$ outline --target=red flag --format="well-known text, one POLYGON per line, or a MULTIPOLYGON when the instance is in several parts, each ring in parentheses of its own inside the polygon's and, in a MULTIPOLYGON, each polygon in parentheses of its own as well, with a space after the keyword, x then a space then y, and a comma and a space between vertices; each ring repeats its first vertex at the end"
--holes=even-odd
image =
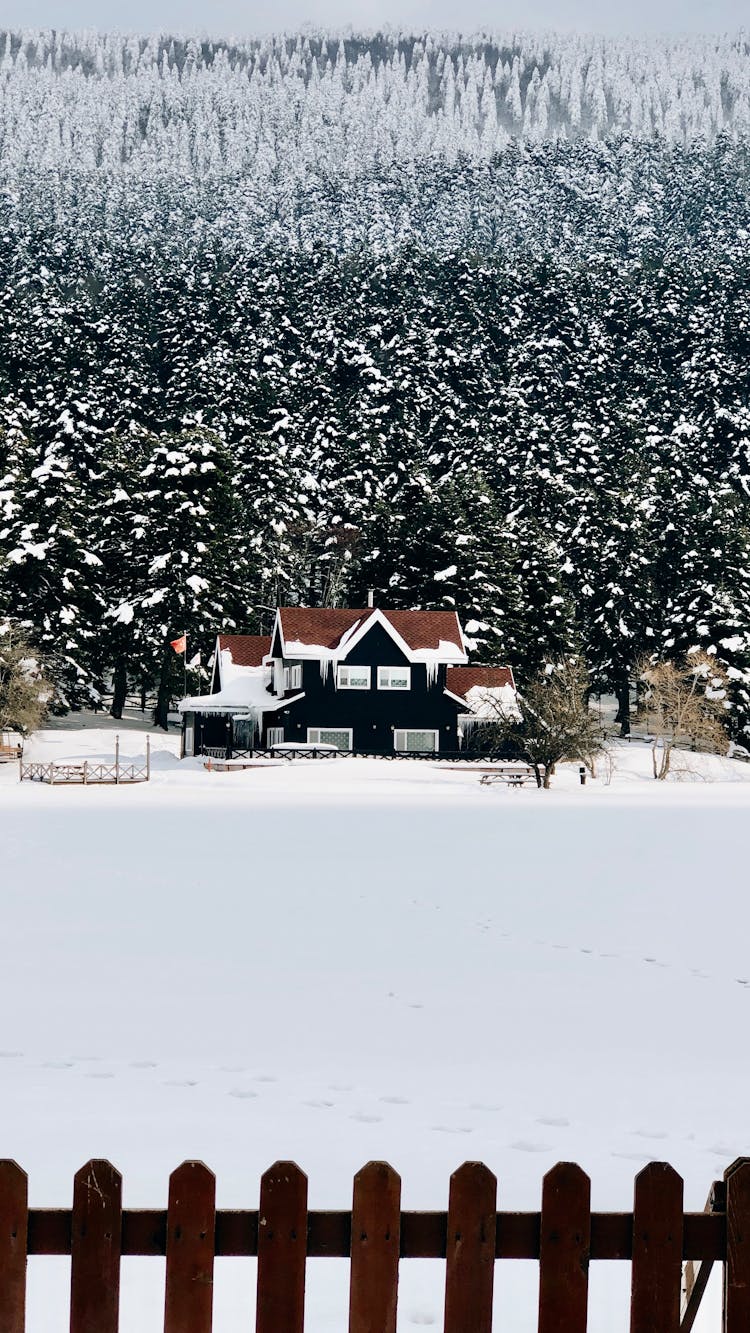
POLYGON ((187 639, 186 633, 169 643, 172 648, 178 655, 186 653, 187 639))

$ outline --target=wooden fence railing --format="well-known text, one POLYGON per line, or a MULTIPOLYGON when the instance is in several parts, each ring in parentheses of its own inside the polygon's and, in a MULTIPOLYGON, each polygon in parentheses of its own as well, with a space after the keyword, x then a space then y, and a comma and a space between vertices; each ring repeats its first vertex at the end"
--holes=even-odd
POLYGON ((716 1183, 704 1213, 683 1213, 683 1181, 667 1163, 650 1163, 636 1178, 632 1213, 590 1213, 590 1181, 578 1165, 561 1162, 544 1177, 541 1212, 497 1212, 497 1180, 483 1163, 466 1162, 451 1177, 447 1212, 401 1212, 400 1177, 387 1163, 371 1162, 355 1176, 351 1211, 307 1211, 307 1176, 292 1162, 278 1162, 262 1176, 258 1211, 216 1211, 214 1174, 201 1162, 185 1162, 170 1176, 168 1210, 121 1210, 121 1176, 108 1161, 90 1161, 75 1175, 72 1210, 28 1209, 26 1174, 12 1161, 0 1161, 0 1333, 24 1333, 27 1255, 71 1255, 70 1333, 118 1333, 121 1256, 166 1256, 164 1333, 211 1333, 215 1257, 257 1256, 256 1333, 303 1333, 306 1259, 342 1256, 350 1260, 349 1333, 396 1333, 399 1260, 420 1257, 444 1261, 444 1333, 491 1333, 495 1259, 526 1259, 540 1262, 538 1333, 584 1333, 587 1321, 589 1260, 626 1260, 632 1267, 630 1333, 679 1333, 692 1327, 711 1264, 724 1264, 723 1333, 746 1333, 750 1327, 750 1159, 741 1159, 716 1183))

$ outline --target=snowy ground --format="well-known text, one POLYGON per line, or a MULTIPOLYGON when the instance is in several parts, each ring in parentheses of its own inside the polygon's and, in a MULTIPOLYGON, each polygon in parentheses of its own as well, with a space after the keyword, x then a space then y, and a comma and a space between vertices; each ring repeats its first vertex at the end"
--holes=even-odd
MULTIPOLYGON (((403 1174, 405 1207, 445 1207, 449 1174, 464 1158, 484 1159, 499 1176, 502 1207, 537 1208, 542 1174, 558 1159, 578 1159, 592 1177, 594 1208, 629 1208, 634 1174, 651 1158, 669 1159, 685 1177, 687 1206, 702 1208, 709 1185, 735 1156, 750 1152, 750 1069, 744 1057, 750 1003, 749 910, 745 875, 750 765, 688 757, 693 773, 665 786, 649 780, 645 747, 619 746, 612 778, 581 788, 572 769, 547 793, 482 788, 476 775, 419 762, 308 760, 222 775, 176 759, 177 737, 155 739, 154 776, 148 787, 61 789, 18 783, 14 765, 0 766, 3 929, 0 946, 1 1152, 27 1168, 34 1206, 69 1204, 74 1170, 93 1154, 110 1157, 125 1174, 125 1206, 164 1206, 169 1170, 185 1157, 202 1157, 217 1173, 219 1206, 256 1206, 260 1172, 277 1157, 294 1157, 309 1174, 311 1207, 347 1206, 354 1172, 368 1158, 387 1157, 403 1174)), ((125 1260, 123 1333, 156 1333, 162 1318, 163 1261, 125 1260)), ((29 1333, 62 1333, 67 1327, 67 1260, 32 1260, 29 1333)), ((314 1333, 346 1329, 347 1270, 344 1262, 318 1260, 309 1268, 308 1327, 314 1333)), ((399 1329, 442 1324, 441 1264, 403 1261, 399 1329)), ((535 1264, 499 1264, 496 1323, 523 1333, 535 1328, 535 1264)), ((251 1326, 254 1264, 223 1260, 217 1264, 216 1333, 251 1326)), ((626 1331, 628 1264, 592 1265, 592 1333, 626 1331)), ((112 755, 111 730, 43 732, 28 751, 35 758, 112 755)), ((122 753, 143 753, 143 734, 122 730, 122 753)), ((716 1327, 716 1291, 701 1329, 716 1327)))

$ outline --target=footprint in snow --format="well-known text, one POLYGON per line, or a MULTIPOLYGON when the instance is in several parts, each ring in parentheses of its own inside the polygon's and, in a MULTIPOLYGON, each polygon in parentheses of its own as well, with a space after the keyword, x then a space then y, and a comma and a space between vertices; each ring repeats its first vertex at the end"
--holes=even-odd
POLYGON ((102 1070, 95 1070, 87 1073, 85 1076, 90 1079, 95 1079, 102 1080, 114 1078, 114 1074, 110 1071, 102 1070))
POLYGON ((258 1083, 274 1083, 278 1081, 277 1076, 263 1074, 252 1077, 251 1081, 258 1083))
POLYGON ((0 1058, 5 1059, 16 1059, 23 1058, 23 1053, 19 1051, 8 1050, 6 1051, 0 1051, 0 1058))
POLYGON ((409 1104, 408 1099, 400 1096, 394 1095, 396 1096, 381 1096, 379 1099, 380 1102, 393 1105, 405 1105, 409 1104))
POLYGON ((360 1123, 371 1124, 382 1122, 383 1117, 382 1116, 356 1112, 348 1117, 352 1120, 360 1123))
POLYGON ((529 1153, 543 1153, 551 1151, 551 1146, 546 1144, 524 1140, 518 1140, 509 1145, 514 1150, 529 1153))
POLYGON ((570 1121, 564 1117, 541 1117, 537 1119, 536 1123, 546 1126, 560 1128, 569 1127, 570 1121))
POLYGON ((197 1080, 181 1079, 164 1080, 164 1086, 177 1087, 193 1087, 197 1086, 197 1080))
POLYGON ((137 1061, 130 1062, 130 1067, 136 1069, 145 1069, 156 1068, 157 1066, 156 1061, 144 1060, 137 1061))
POLYGON ((55 1069, 65 1069, 73 1067, 72 1061, 66 1061, 62 1060, 60 1061, 48 1061, 43 1063, 42 1068, 55 1069))
POLYGON ((654 1131, 639 1129, 631 1132, 631 1135, 637 1137, 650 1140, 664 1140, 668 1138, 667 1132, 663 1131, 654 1131))
POLYGON ((644 957, 643 961, 649 964, 662 968, 666 968, 670 965, 660 961, 653 957, 644 957))
POLYGON ((259 1095, 255 1091, 250 1089, 234 1088, 229 1091, 230 1096, 240 1099, 255 1099, 259 1095))
POLYGON ((310 1099, 304 1102, 304 1105, 318 1109, 331 1109, 334 1105, 332 1101, 310 1099))
POLYGON ((464 1135, 472 1133, 473 1131, 472 1127, 451 1126, 439 1125, 431 1126, 433 1132, 437 1132, 451 1134, 457 1134, 464 1135))

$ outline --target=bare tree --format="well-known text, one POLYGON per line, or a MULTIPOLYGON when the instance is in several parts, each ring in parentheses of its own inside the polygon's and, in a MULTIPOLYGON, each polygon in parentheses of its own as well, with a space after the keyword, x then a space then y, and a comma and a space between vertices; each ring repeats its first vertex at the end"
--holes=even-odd
POLYGON ((548 789, 557 763, 567 760, 579 760, 591 767, 595 759, 604 749, 603 736, 596 716, 588 707, 589 682, 585 664, 578 658, 570 658, 549 666, 538 674, 518 697, 518 708, 512 710, 498 706, 499 717, 492 724, 498 741, 509 746, 533 768, 538 787, 548 789))
POLYGON ((0 729, 27 735, 40 727, 53 693, 52 687, 44 678, 39 660, 34 651, 21 633, 13 630, 8 622, 1 622, 0 627, 0 729))
POLYGON ((728 706, 728 679, 724 670, 714 658, 702 652, 688 653, 683 662, 645 660, 637 669, 642 688, 638 722, 652 737, 652 762, 654 779, 665 780, 671 770, 674 749, 681 745, 721 754, 727 753, 728 739, 725 723, 728 706))

